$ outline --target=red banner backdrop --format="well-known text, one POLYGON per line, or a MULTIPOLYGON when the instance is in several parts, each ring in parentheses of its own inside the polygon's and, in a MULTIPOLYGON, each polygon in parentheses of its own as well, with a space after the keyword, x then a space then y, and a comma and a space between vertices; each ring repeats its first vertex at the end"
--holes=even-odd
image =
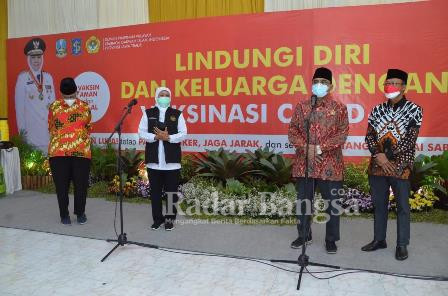
MULTIPOLYGON (((144 148, 136 133, 143 109, 153 105, 155 88, 159 85, 169 86, 173 93, 172 104, 183 111, 187 121, 189 137, 183 143, 183 151, 202 151, 219 147, 240 151, 268 146, 287 153, 293 152, 287 140, 287 130, 292 111, 297 101, 309 99, 312 73, 316 67, 325 66, 333 71, 335 89, 332 96, 348 106, 350 121, 350 136, 344 148, 345 156, 367 156, 364 140, 368 114, 373 106, 385 100, 382 92, 386 69, 399 68, 409 72, 407 97, 423 107, 424 111, 423 125, 417 147, 419 151, 428 154, 437 154, 448 149, 447 95, 448 91, 448 23, 446 15, 448 1, 427 1, 413 3, 322 9, 223 17, 132 26, 41 36, 47 47, 44 57, 44 70, 52 75, 57 97, 60 79, 67 76, 76 77, 81 99, 88 101, 93 111, 93 137, 96 144, 103 144, 129 101, 135 98, 138 102, 123 128, 123 143, 125 147, 144 148)), ((8 39, 8 78, 10 126, 17 133, 15 121, 15 87, 19 72, 29 69, 23 49, 30 38, 8 39)))

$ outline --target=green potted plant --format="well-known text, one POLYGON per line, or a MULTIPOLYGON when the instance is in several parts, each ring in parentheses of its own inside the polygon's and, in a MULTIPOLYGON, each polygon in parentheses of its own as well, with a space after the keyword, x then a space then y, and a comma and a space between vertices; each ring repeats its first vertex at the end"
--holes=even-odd
POLYGON ((14 146, 18 148, 20 157, 20 161, 22 180, 22 189, 36 189, 47 185, 52 182, 49 165, 48 158, 44 153, 32 145, 27 142, 26 133, 22 131, 17 135, 16 135, 11 138, 11 142, 13 142, 14 146))

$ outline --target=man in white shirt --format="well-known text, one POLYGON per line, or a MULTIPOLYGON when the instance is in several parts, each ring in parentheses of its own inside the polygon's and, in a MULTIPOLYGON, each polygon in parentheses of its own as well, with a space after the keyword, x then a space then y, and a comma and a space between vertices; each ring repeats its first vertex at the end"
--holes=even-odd
POLYGON ((170 107, 171 97, 171 90, 165 87, 158 87, 155 94, 156 105, 150 109, 146 109, 139 124, 138 133, 140 138, 146 140, 145 155, 145 162, 147 167, 150 184, 150 191, 153 223, 151 227, 154 231, 158 229, 165 223, 165 230, 169 231, 173 229, 177 211, 175 203, 178 199, 177 193, 180 179, 181 159, 181 142, 187 134, 187 129, 185 121, 181 111, 170 107), (166 216, 163 215, 162 204, 163 191, 167 196, 167 201, 166 216))
POLYGON ((29 69, 22 71, 18 76, 15 89, 15 102, 16 118, 18 130, 26 132, 27 141, 46 153, 48 149, 49 139, 49 135, 47 125, 48 107, 55 99, 55 93, 52 75, 42 70, 44 61, 43 56, 46 46, 44 41, 40 38, 33 38, 25 44, 24 52, 27 57, 27 60, 29 69))

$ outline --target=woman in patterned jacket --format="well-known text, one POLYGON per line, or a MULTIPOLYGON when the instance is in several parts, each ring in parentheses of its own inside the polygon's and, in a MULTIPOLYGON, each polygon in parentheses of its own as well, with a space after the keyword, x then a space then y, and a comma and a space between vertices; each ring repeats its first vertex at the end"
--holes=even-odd
POLYGON ((49 107, 48 120, 48 124, 50 136, 50 140, 48 151, 50 167, 56 188, 60 214, 61 223, 65 225, 71 225, 71 221, 68 209, 69 201, 68 193, 71 181, 73 181, 74 187, 74 213, 77 217, 78 224, 85 224, 87 221, 85 210, 86 201, 91 158, 91 140, 90 136, 91 124, 91 112, 87 103, 77 98, 77 87, 73 78, 68 77, 61 80, 60 87, 60 91, 63 97, 54 101, 49 107))

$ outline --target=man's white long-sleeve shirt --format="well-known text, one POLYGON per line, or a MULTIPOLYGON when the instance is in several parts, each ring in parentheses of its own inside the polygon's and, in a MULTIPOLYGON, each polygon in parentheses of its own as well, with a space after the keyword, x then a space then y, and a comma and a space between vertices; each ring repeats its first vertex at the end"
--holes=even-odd
MULTIPOLYGON (((151 169, 162 170, 175 170, 181 168, 181 163, 166 163, 165 158, 165 154, 164 149, 163 140, 159 140, 158 151, 158 157, 159 163, 148 163, 147 167, 151 169)), ((138 132, 139 138, 144 139, 147 143, 152 143, 158 140, 155 139, 155 134, 148 131, 148 120, 146 112, 144 112, 139 125, 138 132)), ((169 136, 169 143, 179 143, 186 137, 187 133, 187 129, 185 120, 181 112, 178 121, 178 133, 169 136)), ((159 121, 164 123, 165 119, 165 115, 167 108, 162 108, 156 105, 159 110, 159 121)))

